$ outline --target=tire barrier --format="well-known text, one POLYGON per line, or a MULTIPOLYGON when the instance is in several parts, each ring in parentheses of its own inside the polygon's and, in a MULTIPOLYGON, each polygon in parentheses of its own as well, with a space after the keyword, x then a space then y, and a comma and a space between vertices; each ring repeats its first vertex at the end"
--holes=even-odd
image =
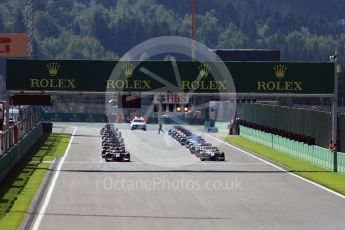
MULTIPOLYGON (((305 143, 293 140, 283 137, 262 131, 250 128, 244 126, 240 126, 240 135, 250 140, 284 153, 285 153, 294 158, 308 162, 326 170, 333 171, 334 169, 334 154, 327 149, 313 145, 309 145, 305 143)), ((345 174, 345 153, 337 152, 337 172, 345 174)))

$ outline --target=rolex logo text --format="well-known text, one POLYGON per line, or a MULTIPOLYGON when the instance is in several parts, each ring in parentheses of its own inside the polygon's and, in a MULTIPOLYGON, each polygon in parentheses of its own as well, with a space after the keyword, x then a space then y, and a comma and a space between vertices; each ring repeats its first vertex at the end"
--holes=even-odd
POLYGON ((59 74, 60 66, 57 62, 52 62, 47 65, 46 65, 50 78, 48 77, 41 77, 31 78, 30 81, 30 88, 40 90, 45 89, 43 90, 56 89, 72 89, 76 88, 76 79, 56 78, 59 74))
POLYGON ((287 92, 292 91, 303 91, 303 82, 297 81, 286 81, 282 80, 287 76, 288 69, 285 65, 281 64, 277 64, 273 69, 273 71, 277 80, 275 81, 267 81, 269 82, 262 81, 258 81, 257 84, 257 90, 260 91, 272 91, 272 92, 276 91, 280 92, 285 91, 287 92))

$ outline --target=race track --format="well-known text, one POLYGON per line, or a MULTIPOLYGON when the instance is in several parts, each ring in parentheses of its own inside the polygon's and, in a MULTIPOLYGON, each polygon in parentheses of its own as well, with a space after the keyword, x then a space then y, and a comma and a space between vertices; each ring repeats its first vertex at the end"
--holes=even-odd
POLYGON ((262 230, 293 229, 336 229, 345 230, 345 199, 272 166, 229 145, 224 144, 206 135, 207 140, 220 147, 226 154, 227 162, 201 162, 187 150, 166 134, 157 134, 156 130, 150 129, 146 132, 140 131, 130 131, 127 126, 121 127, 126 147, 130 151, 133 163, 106 163, 100 156, 101 142, 99 134, 100 125, 67 124, 57 123, 54 131, 72 132, 72 126, 76 125, 74 137, 60 170, 53 170, 49 177, 51 181, 56 176, 56 183, 50 183, 44 191, 45 196, 37 200, 37 210, 33 212, 24 227, 31 229, 48 229, 52 230, 69 229, 81 230, 92 229, 138 229, 157 230, 186 229, 190 230, 215 229, 258 229, 262 230))

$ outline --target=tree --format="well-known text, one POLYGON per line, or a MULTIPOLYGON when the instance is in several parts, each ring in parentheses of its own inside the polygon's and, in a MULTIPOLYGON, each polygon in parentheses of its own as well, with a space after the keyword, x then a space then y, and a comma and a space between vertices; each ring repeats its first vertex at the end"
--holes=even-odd
POLYGON ((89 37, 81 37, 64 32, 57 38, 48 38, 43 40, 40 47, 39 47, 41 51, 40 55, 44 58, 53 59, 85 59, 98 60, 96 59, 113 60, 118 59, 117 55, 111 52, 105 51, 101 44, 96 39, 89 37))
POLYGON ((14 26, 13 30, 14 32, 21 33, 26 32, 26 28, 25 21, 22 11, 18 9, 15 17, 14 26))
POLYGON ((92 27, 94 31, 94 37, 101 42, 102 45, 107 49, 111 49, 113 45, 113 42, 111 34, 110 17, 110 16, 106 10, 102 7, 98 5, 94 10, 92 22, 92 27))
POLYGON ((4 32, 5 30, 4 20, 2 15, 0 10, 0 32, 4 32))
POLYGON ((199 41, 200 41, 209 47, 216 47, 218 43, 219 37, 219 35, 223 28, 220 27, 217 17, 215 15, 215 11, 210 11, 212 12, 208 12, 205 16, 199 16, 198 19, 200 24, 197 29, 197 37, 199 41))
MULTIPOLYGON (((191 1, 148 0, 47 0, 45 1, 34 1, 34 35, 35 57, 40 58, 49 56, 70 57, 95 58, 107 58, 116 54, 122 55, 134 46, 141 42, 154 37, 168 35, 191 37, 191 1), (96 47, 104 53, 92 52, 96 47), (84 47, 90 45, 89 50, 84 47), (54 46, 61 47, 57 50, 54 46), (80 47, 79 51, 74 47, 80 47), (62 35, 66 36, 63 40, 62 35)), ((344 19, 345 2, 341 0, 313 0, 312 8, 308 0, 197 0, 197 39, 211 48, 253 48, 280 49, 282 53, 282 59, 298 61, 305 60, 325 60, 336 47, 343 50, 345 26, 340 19, 344 19)), ((24 1, 2 0, 0 4, 0 32, 25 32, 25 26, 24 1)))
POLYGON ((234 24, 230 24, 227 28, 219 37, 218 46, 217 48, 230 49, 238 49, 245 48, 247 40, 248 40, 246 36, 240 32, 234 24))
POLYGON ((55 37, 59 36, 60 32, 59 26, 58 25, 56 21, 52 19, 48 13, 42 12, 37 12, 34 19, 34 35, 38 37, 39 39, 40 40, 49 37, 55 37))

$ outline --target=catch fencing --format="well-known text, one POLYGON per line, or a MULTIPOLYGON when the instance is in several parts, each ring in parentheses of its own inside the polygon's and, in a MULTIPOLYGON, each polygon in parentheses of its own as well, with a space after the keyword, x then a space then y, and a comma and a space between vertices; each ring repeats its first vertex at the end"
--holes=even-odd
MULTIPOLYGON (((310 137, 315 138, 316 145, 323 147, 327 147, 332 134, 331 133, 332 122, 331 113, 329 112, 318 111, 309 109, 304 109, 292 107, 287 107, 271 105, 257 104, 243 104, 242 111, 238 115, 242 120, 265 126, 282 130, 293 133, 304 135, 310 137)), ((339 137, 340 149, 345 151, 345 143, 342 143, 345 137, 345 114, 339 114, 339 137)))

